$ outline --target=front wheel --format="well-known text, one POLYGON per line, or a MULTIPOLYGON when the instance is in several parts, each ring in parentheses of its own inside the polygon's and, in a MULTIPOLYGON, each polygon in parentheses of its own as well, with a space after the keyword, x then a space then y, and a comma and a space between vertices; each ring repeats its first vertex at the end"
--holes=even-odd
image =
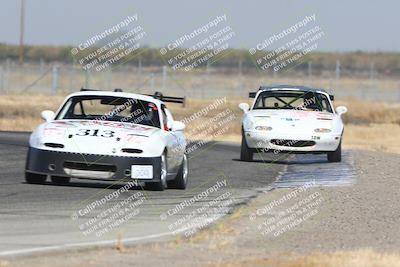
POLYGON ((241 150, 240 155, 240 160, 243 161, 251 161, 253 160, 253 156, 254 152, 247 146, 247 143, 244 134, 242 134, 241 150))
POLYGON ((335 151, 331 152, 328 152, 327 154, 327 158, 329 162, 341 162, 341 141, 338 147, 335 151))
POLYGON ((145 183, 146 187, 147 188, 151 190, 158 191, 162 191, 166 189, 167 187, 167 167, 166 154, 164 153, 161 157, 161 166, 160 181, 156 182, 151 182, 145 183))
POLYGON ((181 189, 186 189, 188 178, 188 161, 187 156, 188 155, 184 154, 182 162, 179 170, 177 175, 175 179, 171 181, 168 181, 168 188, 181 189))
POLYGON ((47 179, 47 175, 38 174, 27 172, 25 172, 25 179, 27 183, 32 184, 43 184, 46 180, 47 179))

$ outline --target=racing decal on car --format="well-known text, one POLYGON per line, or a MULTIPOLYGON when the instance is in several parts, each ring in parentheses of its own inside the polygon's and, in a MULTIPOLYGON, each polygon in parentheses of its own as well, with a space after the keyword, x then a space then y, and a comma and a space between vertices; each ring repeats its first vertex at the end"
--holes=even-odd
POLYGON ((147 127, 139 125, 128 125, 127 128, 131 130, 146 131, 154 131, 154 129, 150 127, 147 127))
POLYGON ((81 136, 86 136, 99 137, 103 137, 110 138, 115 136, 115 132, 110 130, 89 129, 79 129, 77 133, 74 135, 81 136))
POLYGON ((64 136, 65 132, 66 131, 62 128, 56 127, 53 128, 47 127, 44 130, 43 135, 48 137, 52 136, 56 137, 60 137, 64 136))
POLYGON ((297 118, 281 118, 281 120, 292 121, 298 121, 301 119, 297 118))
POLYGON ((64 121, 55 121, 51 123, 53 124, 52 125, 56 127, 64 127, 62 128, 70 126, 73 127, 77 127, 77 126, 74 122, 64 121))
POLYGON ((93 120, 95 121, 85 122, 81 124, 83 125, 87 124, 88 125, 93 125, 106 126, 118 128, 123 128, 125 127, 124 123, 116 122, 103 121, 99 120, 93 120))

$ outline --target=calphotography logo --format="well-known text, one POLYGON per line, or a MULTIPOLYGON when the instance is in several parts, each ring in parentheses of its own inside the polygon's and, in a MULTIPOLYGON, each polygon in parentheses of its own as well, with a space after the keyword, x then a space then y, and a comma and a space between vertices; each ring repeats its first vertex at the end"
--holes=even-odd
POLYGON ((182 234, 186 237, 190 237, 200 230, 207 227, 230 212, 235 203, 232 192, 227 189, 228 183, 225 176, 221 176, 217 179, 223 178, 223 180, 218 180, 206 189, 197 193, 192 197, 177 204, 175 206, 160 214, 160 219, 168 224, 168 229, 175 235, 182 234))
POLYGON ((275 199, 263 207, 259 208, 254 212, 252 212, 249 216, 250 221, 255 222, 260 217, 262 218, 262 222, 257 224, 257 228, 260 232, 262 236, 270 236, 275 238, 286 232, 291 230, 303 223, 310 218, 318 214, 320 206, 324 199, 320 192, 314 192, 303 197, 312 188, 316 186, 315 180, 312 181, 292 190, 278 199, 275 199))
POLYGON ((227 14, 219 15, 205 24, 197 28, 190 32, 184 34, 164 47, 159 50, 161 55, 173 70, 182 70, 189 71, 201 66, 203 67, 207 64, 213 63, 225 55, 231 46, 230 43, 236 34, 228 23, 227 14))
POLYGON ((232 128, 237 116, 230 108, 227 108, 227 97, 215 99, 211 104, 204 107, 184 118, 182 120, 188 127, 186 134, 189 142, 185 146, 186 153, 192 156, 194 152, 207 148, 209 143, 223 137, 224 135, 229 133, 232 128))
POLYGON ((283 30, 268 37, 248 50, 256 65, 260 70, 265 71, 270 70, 277 72, 284 69, 288 69, 302 62, 304 56, 317 49, 319 40, 326 35, 325 34, 321 27, 316 22, 316 14, 312 14, 304 17, 303 19, 283 30))
POLYGON ((95 200, 78 210, 73 212, 71 216, 72 220, 78 222, 78 227, 84 236, 93 235, 100 238, 103 235, 117 230, 130 220, 139 215, 141 210, 140 208, 146 199, 144 194, 141 192, 134 193, 125 198, 119 196, 129 193, 129 189, 130 189, 139 185, 133 182, 129 182, 117 190, 100 198, 95 200))
POLYGON ((120 64, 134 57, 142 46, 141 43, 143 43, 147 34, 143 27, 139 23, 139 18, 138 14, 128 15, 128 16, 118 23, 108 28, 101 32, 96 34, 72 49, 71 54, 82 67, 86 71, 103 71, 116 64, 120 64))

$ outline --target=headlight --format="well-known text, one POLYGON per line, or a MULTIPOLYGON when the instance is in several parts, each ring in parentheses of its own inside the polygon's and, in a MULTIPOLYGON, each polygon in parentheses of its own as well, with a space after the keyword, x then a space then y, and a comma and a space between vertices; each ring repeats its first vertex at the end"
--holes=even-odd
POLYGON ((272 127, 268 126, 256 126, 255 129, 261 131, 271 131, 272 129, 272 127))
POLYGON ((331 132, 331 130, 326 128, 318 128, 314 129, 315 132, 320 133, 327 133, 331 132))
POLYGON ((65 135, 66 131, 67 130, 63 128, 51 127, 46 127, 43 132, 43 136, 46 137, 63 137, 65 135))
POLYGON ((41 143, 41 138, 37 137, 38 136, 33 136, 31 135, 29 144, 31 145, 29 146, 35 147, 39 147, 43 145, 42 141, 41 143))
POLYGON ((251 115, 248 115, 244 121, 243 122, 243 126, 245 130, 249 130, 253 128, 254 126, 253 118, 254 119, 251 115))

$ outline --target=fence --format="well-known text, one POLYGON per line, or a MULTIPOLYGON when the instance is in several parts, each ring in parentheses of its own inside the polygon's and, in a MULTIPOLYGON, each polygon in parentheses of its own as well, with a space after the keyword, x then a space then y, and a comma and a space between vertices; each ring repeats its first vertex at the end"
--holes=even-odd
POLYGON ((0 64, 0 94, 46 94, 50 95, 65 94, 78 91, 81 87, 108 90, 122 87, 125 91, 139 93, 152 93, 156 91, 161 91, 167 95, 184 95, 190 98, 197 98, 202 99, 226 96, 233 98, 247 98, 248 92, 257 89, 260 85, 269 84, 292 84, 305 85, 324 88, 333 93, 339 98, 352 98, 370 101, 400 102, 400 80, 392 77, 385 78, 374 70, 373 63, 369 68, 369 72, 350 75, 341 71, 340 61, 336 63, 336 68, 329 72, 325 71, 316 75, 310 61, 306 73, 293 71, 282 73, 249 71, 244 69, 239 63, 237 69, 226 69, 209 67, 188 72, 182 71, 174 71, 166 66, 147 67, 127 65, 100 72, 92 71, 84 71, 81 66, 40 62, 36 64, 26 64, 21 67, 15 62, 8 60, 0 64))

